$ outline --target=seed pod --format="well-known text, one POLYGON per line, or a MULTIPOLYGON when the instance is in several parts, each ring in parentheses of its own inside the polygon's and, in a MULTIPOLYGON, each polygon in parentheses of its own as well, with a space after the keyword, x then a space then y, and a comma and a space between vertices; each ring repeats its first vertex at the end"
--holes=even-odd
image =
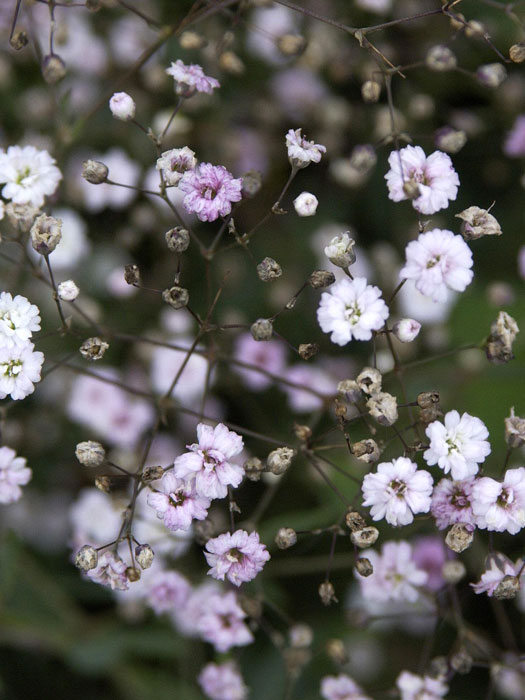
POLYGON ((45 56, 42 65, 42 74, 45 81, 49 84, 55 84, 64 78, 67 72, 65 63, 58 55, 54 54, 45 56))
POLYGON ((162 292, 162 297, 164 301, 175 309, 183 308, 187 306, 189 299, 189 294, 188 290, 179 286, 172 286, 172 288, 166 289, 162 292))
POLYGON ((75 566, 83 571, 88 571, 97 567, 98 561, 98 553, 92 546, 88 545, 84 545, 77 553, 75 557, 75 566))
POLYGON ((127 567, 125 573, 128 580, 129 581, 133 583, 141 579, 141 573, 139 568, 133 567, 129 566, 131 567, 127 567))
POLYGON ((516 597, 521 588, 518 576, 506 575, 498 585, 494 592, 494 597, 501 600, 512 599, 516 597))
POLYGON ((101 184, 106 181, 109 173, 107 166, 103 162, 92 160, 87 160, 83 162, 82 173, 82 177, 91 184, 101 184))
POLYGON ((139 545, 135 548, 135 556, 137 561, 142 568, 143 569, 147 569, 152 565, 154 558, 154 552, 149 544, 145 544, 139 545))
POLYGON ((31 242, 32 246, 36 252, 44 256, 48 255, 55 250, 56 246, 60 243, 62 236, 62 220, 45 214, 42 214, 35 219, 30 231, 31 237, 31 242))
POLYGON ((276 475, 280 475, 287 471, 296 452, 294 449, 286 447, 281 447, 270 452, 267 458, 266 463, 268 471, 276 475))
POLYGON ((274 540, 276 544, 279 549, 287 549, 295 545, 297 541, 297 535, 294 529, 285 527, 279 529, 276 535, 274 540))
POLYGON ((373 545, 377 540, 379 536, 379 531, 374 527, 364 527, 359 530, 353 531, 350 536, 351 542, 359 548, 364 549, 373 545))
POLYGON ((367 577, 373 574, 373 566, 368 558, 358 558, 355 563, 355 567, 358 573, 363 577, 367 577))
POLYGON ((190 236, 188 230, 180 226, 168 230, 165 234, 165 238, 168 249, 173 252, 180 254, 188 249, 190 241, 190 236))
POLYGON ((86 359, 93 361, 97 361, 103 358, 106 351, 109 347, 108 343, 99 337, 91 337, 84 341, 79 349, 82 356, 86 359))
POLYGON ((323 605, 328 606, 333 602, 339 602, 335 595, 335 590, 333 586, 329 581, 324 581, 326 582, 321 583, 318 590, 323 605))
POLYGON ((106 457, 106 453, 103 447, 99 442, 91 441, 85 441, 77 444, 75 450, 75 455, 80 463, 84 466, 91 467, 96 467, 103 463, 106 457))
POLYGON ((164 471, 163 466, 150 466, 143 469, 141 480, 145 483, 149 483, 157 480, 162 478, 164 471))
POLYGON ((124 269, 124 278, 127 284, 131 285, 140 284, 141 280, 139 267, 135 264, 127 264, 124 269))
POLYGON ((266 256, 257 266, 257 273, 260 280, 265 282, 272 281, 278 278, 282 275, 282 269, 280 265, 272 258, 266 256))
POLYGON ((369 80, 362 84, 361 93, 364 103, 377 103, 379 99, 381 92, 381 85, 377 81, 369 80))
POLYGON ((319 348, 318 344, 314 343, 304 343, 299 345, 298 350, 299 355, 302 359, 307 361, 313 357, 319 352, 319 348))
POLYGON ((308 282, 312 288, 316 289, 328 287, 335 282, 335 275, 331 272, 324 270, 315 270, 310 276, 308 282))
POLYGON ((446 536, 445 541, 448 547, 456 553, 461 553, 469 547, 473 540, 474 534, 464 524, 456 523, 451 527, 446 536))
POLYGON ((365 366, 356 379, 356 382, 361 391, 368 395, 372 395, 380 392, 382 383, 382 374, 375 368, 365 366))
POLYGON ((377 462, 380 456, 380 450, 375 440, 371 439, 366 439, 352 444, 352 454, 358 459, 368 464, 377 462))
POLYGON ((356 532, 361 530, 366 527, 366 522, 362 516, 356 511, 348 511, 345 517, 345 520, 347 525, 352 532, 356 532))
POLYGON ((244 469, 246 477, 250 480, 255 482, 260 480, 262 474, 265 470, 265 466, 260 459, 256 457, 252 457, 244 463, 244 469))
POLYGON ((273 322, 269 319, 264 319, 260 318, 251 325, 250 330, 252 337, 257 341, 267 341, 271 339, 273 332, 273 322))

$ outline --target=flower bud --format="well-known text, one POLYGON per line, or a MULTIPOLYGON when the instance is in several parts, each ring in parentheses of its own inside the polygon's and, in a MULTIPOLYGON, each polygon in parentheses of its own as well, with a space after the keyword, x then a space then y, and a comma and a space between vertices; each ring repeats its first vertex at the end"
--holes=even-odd
POLYGON ((30 230, 32 246, 36 252, 44 256, 48 255, 55 250, 62 237, 61 229, 63 220, 42 214, 35 219, 35 220, 30 230))
POLYGON ((293 202, 295 210, 298 215, 302 217, 306 217, 315 215, 318 205, 318 200, 314 194, 307 192, 302 192, 293 202))
POLYGON ((280 265, 272 258, 266 256, 257 266, 257 273, 260 280, 264 282, 272 281, 278 278, 282 275, 282 269, 280 265))
POLYGON ((319 348, 318 344, 314 343, 303 343, 299 345, 298 350, 299 356, 304 360, 308 360, 315 356, 319 352, 319 348))
POLYGON ((360 576, 365 577, 372 575, 374 570, 372 564, 368 558, 358 558, 355 563, 355 567, 360 576))
POLYGON ((349 657, 343 641, 339 639, 329 639, 326 644, 326 651, 331 660, 335 663, 339 665, 346 665, 349 661, 349 657))
POLYGON ((305 51, 307 44, 306 40, 302 35, 285 34, 277 37, 275 44, 282 55, 287 57, 300 55, 305 51))
POLYGON ((222 70, 233 75, 242 75, 245 71, 246 68, 244 62, 234 51, 228 50, 222 52, 219 57, 219 65, 222 70))
POLYGON ((368 548, 374 544, 377 540, 379 536, 379 532, 377 528, 370 526, 372 527, 365 527, 358 530, 352 532, 350 536, 351 542, 356 546, 362 549, 368 548))
POLYGON ((312 431, 310 427, 306 425, 303 425, 295 423, 294 426, 294 432, 298 439, 304 442, 308 442, 312 435, 312 431))
POLYGON ((179 309, 187 306, 189 299, 189 294, 188 290, 179 286, 173 286, 172 288, 166 289, 162 292, 162 299, 171 306, 175 309, 179 309))
POLYGON ((256 457, 252 457, 244 463, 244 469, 246 477, 250 480, 255 482, 260 480, 262 474, 265 470, 265 466, 260 459, 256 457))
POLYGON ((135 116, 136 106, 134 101, 130 95, 124 92, 117 93, 114 93, 110 99, 109 104, 110 109, 114 118, 119 120, 126 121, 132 120, 135 116))
POLYGON ((82 171, 82 177, 91 184, 101 184, 106 181, 109 173, 107 166, 103 162, 92 160, 87 160, 83 162, 82 171))
POLYGON ((343 395, 348 402, 353 404, 359 402, 363 398, 363 394, 361 389, 355 380, 350 379, 346 379, 339 382, 337 386, 337 390, 340 395, 343 395))
POLYGON ((465 577, 466 573, 466 568, 464 564, 457 559, 452 559, 454 560, 449 560, 444 563, 442 569, 442 575, 445 581, 450 584, 455 585, 465 577))
POLYGON ((77 553, 75 557, 75 566, 83 571, 88 571, 97 567, 98 561, 98 553, 92 546, 88 545, 84 545, 77 553))
POLYGON ((302 623, 292 625, 289 630, 290 645, 295 648, 307 648, 312 644, 313 638, 313 631, 311 627, 302 623))
POLYGON ((350 237, 348 232, 344 232, 332 238, 329 245, 324 248, 324 253, 333 264, 342 268, 347 268, 356 261, 356 255, 353 249, 356 242, 350 237))
POLYGON ((255 196, 260 190, 262 186, 262 176, 260 172, 255 170, 251 170, 242 175, 242 193, 243 197, 247 198, 251 198, 255 196))
POLYGON ((252 337, 257 341, 267 341, 271 339, 273 332, 273 322, 269 319, 264 319, 260 318, 251 325, 250 330, 252 337))
POLYGON ((42 65, 42 74, 45 81, 49 84, 55 84, 64 78, 66 74, 66 66, 63 60, 57 54, 51 54, 44 57, 42 65))
POLYGON ((366 404, 370 414, 380 425, 387 426, 393 425, 398 419, 397 401, 396 397, 386 392, 379 392, 371 397, 366 404))
POLYGON ((417 397, 417 403, 420 408, 430 408, 438 405, 440 401, 440 397, 439 392, 435 391, 431 391, 429 392, 421 392, 417 397))
POLYGON ((179 41, 181 48, 188 50, 192 50, 204 48, 206 46, 207 42, 206 38, 196 32, 191 30, 188 30, 183 32, 180 36, 179 41))
POLYGON ((139 569, 135 567, 129 566, 131 567, 127 567, 125 573, 127 578, 131 583, 136 582, 141 579, 141 573, 139 569))
POLYGON ((297 541, 297 535, 295 531, 291 528, 280 528, 277 533, 274 540, 278 548, 283 550, 291 547, 295 545, 297 541))
POLYGON ((373 146, 369 144, 358 144, 353 149, 350 155, 349 164, 357 173, 364 174, 368 173, 377 163, 377 157, 376 152, 373 146))
POLYGON ((372 80, 368 80, 362 85, 361 89, 361 93, 364 103, 377 103, 379 99, 381 92, 381 85, 376 81, 372 80))
POLYGON ((509 447, 513 448, 520 447, 525 444, 525 419, 515 415, 514 410, 514 406, 510 410, 510 416, 505 419, 505 439, 509 447))
POLYGON ((458 152, 463 148, 467 141, 467 137, 465 132, 461 130, 456 130, 449 126, 445 126, 435 132, 434 137, 434 142, 439 149, 448 153, 454 154, 458 152))
POLYGON ((316 270, 312 272, 308 280, 310 286, 315 289, 324 288, 329 286, 335 282, 335 275, 331 272, 324 270, 316 270))
POLYGON ((328 606, 333 602, 339 602, 335 595, 335 590, 333 586, 329 581, 324 581, 326 582, 321 583, 318 590, 323 605, 328 606))
POLYGON ((399 341, 405 343, 411 343, 418 335, 422 325, 414 319, 404 318, 394 324, 393 329, 392 328, 394 334, 399 341))
POLYGON ((352 454, 359 460, 368 464, 377 462, 380 456, 380 452, 379 447, 374 439, 366 439, 352 444, 352 454))
POLYGON ((507 72, 503 64, 497 63, 490 64, 487 64, 479 67, 476 72, 476 78, 481 85, 485 87, 494 89, 498 87, 503 83, 507 76, 507 72))
POLYGON ((95 487, 104 493, 110 493, 112 484, 110 477, 106 476, 97 476, 95 479, 95 487))
POLYGON ((86 359, 93 361, 97 361, 103 358, 106 351, 109 347, 108 343, 99 337, 90 337, 83 342, 80 348, 81 355, 86 359))
POLYGON ((484 236, 493 235, 501 235, 502 231, 497 219, 486 210, 480 208, 475 206, 472 206, 456 215, 456 218, 462 219, 461 229, 461 233, 466 240, 474 240, 484 236))
POLYGON ((473 540, 473 532, 467 528, 464 524, 456 523, 451 527, 446 536, 445 541, 448 547, 456 553, 461 553, 469 547, 473 540))
POLYGON ((9 202, 5 208, 5 211, 8 217, 10 223, 14 228, 23 233, 27 233, 31 228, 35 219, 39 212, 38 208, 28 204, 17 204, 13 202, 9 202))
POLYGON ((106 453, 103 447, 99 442, 91 441, 85 441, 77 444, 75 450, 75 455, 80 463, 84 466, 91 467, 96 467, 103 463, 106 457, 106 453))
POLYGON ((525 60, 525 42, 521 42, 520 44, 515 44, 510 47, 509 52, 509 57, 512 62, 517 63, 523 63, 525 60))
POLYGON ((425 61, 428 68, 437 72, 442 72, 451 70, 455 68, 457 64, 457 60, 453 52, 447 47, 443 45, 436 45, 429 50, 426 56, 425 61))
POLYGON ((500 311, 497 320, 491 324, 491 332, 485 344, 485 352, 488 360, 494 364, 503 364, 508 362, 514 358, 512 346, 517 334, 519 333, 519 328, 516 322, 510 315, 503 311, 500 311))
POLYGON ((58 284, 57 291, 58 296, 61 300, 70 302, 75 300, 78 296, 80 291, 76 283, 72 280, 67 280, 58 284))
POLYGON ((286 447, 280 447, 270 453, 267 458, 266 463, 268 470, 275 475, 280 475, 287 471, 296 452, 294 449, 286 447))
POLYGON ((161 479, 164 473, 164 470, 162 466, 150 466, 144 468, 142 472, 141 478, 144 483, 149 483, 156 480, 161 479))
POLYGON ((515 598, 519 592, 521 587, 518 576, 506 575, 497 586, 493 594, 496 599, 503 600, 515 598))
POLYGON ((14 50, 18 51, 24 48, 28 43, 28 39, 27 34, 24 30, 14 32, 9 41, 10 45, 14 50))
POLYGON ((365 366, 356 379, 357 384, 363 393, 370 395, 380 392, 382 383, 382 374, 375 368, 365 366))
POLYGON ((152 565, 154 558, 154 552, 149 544, 145 544, 139 545, 135 548, 135 557, 142 569, 147 569, 152 565))
POLYGON ((124 279, 128 285, 134 285, 142 283, 141 282, 140 270, 137 264, 127 264, 124 269, 124 279))
POLYGON ((189 246, 190 240, 189 232, 184 227, 179 226, 169 230, 165 234, 166 243, 169 250, 176 253, 181 253, 186 251, 189 246))
POLYGON ((345 520, 347 525, 352 532, 358 531, 366 527, 366 522, 364 518, 357 511, 353 511, 349 510, 345 516, 345 520))

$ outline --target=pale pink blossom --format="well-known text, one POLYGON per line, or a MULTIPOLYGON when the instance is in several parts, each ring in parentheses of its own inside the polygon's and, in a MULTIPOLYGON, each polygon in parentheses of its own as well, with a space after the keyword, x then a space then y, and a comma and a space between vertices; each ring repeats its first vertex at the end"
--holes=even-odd
POLYGON ((413 552, 412 556, 413 560, 417 566, 428 573, 428 579, 425 585, 430 591, 438 591, 445 583, 442 573, 443 566, 447 559, 447 555, 449 551, 445 546, 442 538, 437 535, 429 535, 416 538, 413 542, 413 552))
POLYGON ((455 481, 448 479, 443 479, 435 486, 432 496, 431 512, 436 521, 436 525, 441 530, 458 523, 466 525, 468 529, 475 530, 475 520, 472 508, 472 489, 475 482, 474 478, 471 477, 460 481, 455 481))
POLYGON ((484 571, 479 582, 475 584, 470 584, 474 590, 476 594, 486 593, 489 597, 493 596, 496 590, 505 577, 519 577, 523 570, 524 561, 520 558, 514 563, 503 554, 496 552, 488 555, 486 559, 484 571))
POLYGON ((421 329, 421 324, 416 320, 408 318, 404 318, 394 324, 392 331, 399 341, 405 343, 410 343, 417 337, 421 329))
POLYGON ((93 581, 102 585, 109 586, 113 590, 127 590, 129 586, 128 580, 126 576, 126 564, 118 555, 110 551, 107 551, 98 558, 98 563, 97 567, 87 572, 87 576, 93 581))
POLYGON ((204 610, 197 623, 198 630, 203 639, 213 644, 217 652, 225 652, 234 646, 244 646, 253 642, 253 636, 245 622, 246 614, 240 606, 234 593, 231 591, 223 594, 213 594, 209 596, 205 604, 204 610))
POLYGON ((503 146, 503 150, 506 155, 511 158, 520 158, 525 157, 525 114, 517 115, 517 117, 511 129, 507 134, 503 146))
POLYGON ((15 450, 3 445, 0 449, 0 503, 5 504, 16 502, 21 498, 22 494, 21 486, 26 485, 30 480, 32 476, 32 470, 26 466, 27 463, 25 458, 17 456, 15 450))
POLYGON ((232 203, 240 201, 242 197, 242 179, 235 179, 231 173, 223 166, 215 166, 210 163, 200 163, 195 170, 189 170, 185 172, 179 183, 179 189, 186 193, 182 203, 188 212, 196 214, 201 221, 212 221, 230 214, 232 207, 232 203))
MULTIPOLYGON (((275 340, 264 342, 258 342, 254 340, 250 333, 243 333, 236 340, 234 348, 234 358, 238 361, 252 365, 275 375, 280 375, 284 370, 286 363, 286 350, 282 342, 275 340)), ((232 367, 250 389, 254 391, 262 391, 272 384, 272 378, 261 372, 233 364, 232 367)))
POLYGON ((360 687, 346 674, 341 674, 338 676, 327 676, 322 679, 320 691, 321 695, 324 700, 371 700, 364 693, 360 687))
POLYGON ((254 579, 263 568, 265 563, 271 558, 264 544, 260 543, 258 532, 249 533, 244 530, 238 530, 231 534, 226 533, 209 540, 206 545, 205 557, 211 568, 208 572, 213 578, 224 581, 226 577, 234 585, 239 586, 244 582, 254 579))
POLYGON ((154 611, 158 615, 168 612, 172 612, 185 606, 190 595, 191 591, 191 587, 187 579, 176 571, 155 571, 153 578, 149 579, 146 588, 146 602, 154 611))
POLYGON ((316 144, 312 141, 307 140, 301 133, 301 128, 295 130, 291 129, 286 133, 286 144, 288 153, 288 157, 292 166, 298 169, 306 167, 311 163, 316 163, 320 162, 322 156, 326 151, 326 147, 320 144, 316 144))
POLYGON ((165 184, 170 187, 177 185, 186 171, 194 170, 197 164, 197 160, 194 151, 187 147, 168 150, 162 153, 160 158, 157 159, 156 170, 161 171, 165 184))
POLYGON ((396 685, 401 695, 401 700, 437 700, 447 695, 449 688, 443 681, 429 676, 419 676, 404 670, 398 677, 396 681, 396 685))
POLYGON ((248 691, 245 685, 238 669, 235 663, 230 660, 221 664, 209 663, 202 669, 197 679, 204 693, 212 700, 246 700, 248 691))
POLYGON ((517 534, 525 525, 525 468, 521 467, 514 469, 510 469, 505 472, 503 483, 488 477, 484 477, 477 480, 472 489, 472 507, 478 528, 500 532, 507 531, 511 534, 517 534))
POLYGON ((157 517, 162 520, 167 528, 172 531, 189 529, 193 520, 204 520, 207 516, 207 510, 211 503, 210 499, 201 496, 196 493, 194 479, 184 481, 176 477, 172 471, 166 471, 160 481, 156 485, 155 490, 148 494, 147 503, 157 511, 157 517))
POLYGON ((447 290, 463 292, 473 279, 472 264, 472 254, 468 246, 460 235, 454 235, 451 231, 439 229, 433 229, 419 235, 418 239, 409 243, 406 248, 406 263, 400 272, 400 278, 414 280, 416 289, 424 295, 430 297, 436 302, 443 302, 447 300, 447 290))
POLYGON ((459 178, 453 167, 450 157, 442 152, 436 151, 427 157, 421 147, 409 145, 399 151, 393 151, 389 157, 390 170, 385 176, 389 191, 389 198, 396 202, 408 199, 405 189, 405 184, 417 185, 419 189, 419 195, 411 201, 417 212, 428 215, 436 212, 449 206, 449 201, 456 199, 459 183, 459 178))
POLYGON ((374 571, 369 577, 358 577, 362 594, 365 599, 380 602, 391 601, 407 601, 413 603, 419 599, 419 588, 427 583, 429 574, 415 564, 411 545, 405 541, 388 541, 383 546, 380 554, 372 550, 364 550, 362 556, 368 558, 372 564, 374 571))
POLYGON ((175 82, 194 89, 194 91, 211 94, 215 88, 221 87, 219 81, 212 77, 206 76, 201 66, 197 64, 185 64, 179 59, 171 63, 170 67, 166 69, 166 73, 174 78, 175 82))
POLYGON ((288 368, 285 378, 296 386, 292 386, 288 384, 282 384, 281 389, 286 393, 291 409, 298 413, 306 413, 322 409, 326 400, 335 395, 337 382, 330 374, 321 367, 304 363, 294 365, 288 368), (309 389, 314 389, 315 393, 309 389))

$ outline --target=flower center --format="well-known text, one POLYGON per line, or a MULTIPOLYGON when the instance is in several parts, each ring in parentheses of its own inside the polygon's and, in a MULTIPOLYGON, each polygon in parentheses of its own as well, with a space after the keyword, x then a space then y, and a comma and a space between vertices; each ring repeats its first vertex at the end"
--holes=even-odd
POLYGON ((497 500, 497 504, 502 508, 506 508, 513 503, 514 499, 514 495, 512 489, 503 489, 497 500))
POLYGON ((243 556, 241 552, 238 549, 234 548, 230 550, 225 555, 227 560, 232 563, 237 563, 241 560, 243 556))
POLYGON ((406 483, 396 479, 394 479, 389 484, 390 488, 396 493, 397 497, 401 499, 403 498, 407 488, 406 483))
POLYGON ((182 505, 186 500, 186 496, 184 493, 183 489, 180 489, 175 492, 169 494, 169 503, 174 507, 178 507, 182 505))
POLYGON ((3 375, 7 377, 16 377, 22 370, 23 365, 21 360, 11 360, 13 361, 3 363, 0 366, 3 367, 3 375))
POLYGON ((447 447, 448 445, 448 454, 459 451, 461 446, 461 438, 457 435, 453 437, 451 436, 447 437, 446 442, 447 447))
POLYGON ((209 200, 213 200, 217 195, 217 191, 211 187, 207 187, 203 190, 202 194, 203 198, 209 200))
POLYGON ((345 319, 353 325, 357 324, 362 313, 362 311, 359 306, 357 302, 355 302, 346 306, 345 314, 345 319))
POLYGON ((442 256, 438 255, 436 256, 427 262, 426 268, 429 269, 430 269, 437 265, 440 261, 442 256))
POLYGON ((451 498, 451 504, 458 508, 467 508, 470 504, 468 497, 462 491, 458 490, 458 491, 454 492, 451 498))
POLYGON ((16 183, 18 185, 22 184, 25 179, 26 178, 31 174, 31 170, 29 166, 26 166, 24 169, 17 172, 16 183))
POLYGON ((9 311, 4 311, 6 312, 0 313, 0 320, 4 321, 8 326, 10 329, 15 330, 16 326, 12 319, 9 311))

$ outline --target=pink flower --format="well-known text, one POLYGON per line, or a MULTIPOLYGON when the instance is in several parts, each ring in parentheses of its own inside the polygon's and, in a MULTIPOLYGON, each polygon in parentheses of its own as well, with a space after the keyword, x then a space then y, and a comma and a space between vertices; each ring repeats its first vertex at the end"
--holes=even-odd
POLYGON ((338 676, 327 676, 322 679, 320 692, 322 697, 326 700, 370 700, 361 689, 350 677, 345 674, 341 674, 338 676))
POLYGON ((287 380, 298 386, 291 386, 287 384, 282 384, 281 387, 287 396, 289 405, 293 411, 300 413, 306 413, 322 409, 325 403, 323 398, 317 394, 324 395, 327 399, 336 393, 336 381, 322 367, 303 363, 294 365, 288 368, 285 377, 287 380), (317 393, 313 393, 308 389, 313 388, 317 393))
POLYGON ((488 555, 485 565, 486 569, 482 575, 480 581, 475 584, 470 584, 477 595, 486 592, 489 597, 492 597, 497 588, 506 576, 517 577, 522 570, 523 564, 523 560, 519 559, 514 564, 503 554, 496 552, 488 555))
POLYGON ((286 143, 289 159, 292 166, 298 169, 304 168, 312 162, 317 163, 321 160, 322 154, 326 152, 326 147, 308 140, 301 133, 301 129, 291 129, 287 132, 286 139, 286 143))
POLYGON ((224 580, 226 576, 229 581, 237 586, 244 582, 254 579, 261 570, 270 556, 264 544, 260 543, 258 532, 249 533, 243 530, 237 530, 232 534, 226 533, 207 541, 205 555, 207 562, 211 567, 207 574, 219 580, 224 580))
POLYGON ((364 497, 363 506, 372 506, 371 513, 373 520, 377 521, 385 518, 388 523, 395 526, 410 524, 414 520, 413 513, 426 513, 430 510, 433 479, 427 471, 417 470, 417 465, 407 458, 401 457, 390 462, 380 463, 377 468, 377 473, 365 475, 362 486, 364 497))
POLYGON ((248 691, 237 668, 235 662, 229 661, 221 664, 209 663, 202 669, 197 679, 204 693, 212 700, 246 700, 248 691))
POLYGON ((170 67, 166 69, 166 73, 172 76, 176 82, 193 89, 193 91, 204 93, 212 93, 214 89, 220 87, 219 81, 212 77, 206 76, 201 66, 197 64, 192 64, 186 65, 180 59, 175 62, 172 62, 170 67))
POLYGON ((388 541, 383 546, 380 554, 372 550, 365 550, 362 555, 370 560, 374 570, 372 574, 365 578, 360 576, 359 581, 364 598, 374 601, 382 602, 391 600, 400 601, 416 602, 419 597, 418 588, 426 584, 428 580, 428 573, 416 565, 413 558, 411 545, 405 541, 388 541))
POLYGON ((421 536, 413 541, 413 560, 417 566, 427 572, 428 576, 426 587, 432 591, 438 591, 445 583, 442 573, 442 569, 447 559, 447 551, 441 538, 436 535, 421 536))
POLYGON ((183 481, 175 476, 172 471, 167 471, 163 476, 155 491, 148 494, 147 500, 148 504, 157 511, 157 517, 163 520, 166 527, 170 530, 188 530, 193 520, 204 520, 207 516, 207 510, 211 503, 210 499, 196 493, 194 480, 183 481))
POLYGON ((488 477, 479 478, 472 487, 472 507, 477 527, 499 532, 507 531, 511 534, 517 534, 525 525, 525 467, 507 470, 502 483, 488 477))
POLYGON ((125 562, 116 554, 110 551, 106 551, 103 555, 99 557, 97 567, 87 572, 87 576, 92 580, 97 583, 111 587, 112 590, 127 590, 129 586, 127 577, 125 573, 127 568, 125 562))
POLYGON ((511 130, 507 133, 503 147, 503 150, 506 155, 511 158, 520 158, 525 156, 525 115, 518 115, 511 130))
POLYGON ((440 680, 426 676, 419 676, 404 670, 397 678, 396 683, 401 695, 401 700, 438 700, 446 695, 449 689, 447 685, 440 680))
POLYGON ((449 206, 449 200, 456 200, 459 183, 459 178, 452 165, 451 159, 447 154, 437 151, 427 157, 421 147, 409 145, 399 151, 393 151, 389 157, 390 170, 385 176, 389 191, 389 198, 396 202, 408 199, 404 188, 406 184, 416 184, 419 188, 419 195, 411 201, 415 210, 423 214, 432 214, 449 206))
POLYGON ((158 615, 167 612, 171 612, 185 606, 189 597, 191 590, 191 586, 185 577, 174 571, 156 571, 153 575, 152 580, 148 579, 146 598, 147 603, 158 615))
MULTIPOLYGON (((276 341, 259 342, 254 340, 250 333, 244 333, 236 339, 234 354, 236 360, 249 364, 274 374, 279 375, 284 369, 286 362, 286 351, 282 342, 276 341)), ((254 391, 259 391, 265 389, 272 383, 272 379, 263 373, 233 364, 234 371, 239 374, 247 386, 254 391)))
POLYGON ((209 163, 201 163, 196 169, 186 171, 179 182, 179 189, 186 193, 183 202, 184 206, 189 213, 196 213, 200 221, 214 221, 221 216, 227 216, 231 211, 232 203, 240 201, 242 197, 242 179, 234 179, 231 173, 224 166, 215 166, 209 163))
POLYGON ((400 279, 414 279, 416 289, 425 296, 431 297, 435 302, 444 302, 447 298, 447 289, 460 292, 464 291, 471 282, 473 277, 472 266, 472 254, 468 246, 460 235, 454 235, 451 231, 438 229, 434 229, 419 235, 418 239, 409 243, 406 249, 406 265, 400 270, 400 279))
POLYGON ((197 427, 197 434, 198 442, 187 446, 190 451, 180 456, 175 460, 174 473, 177 478, 184 479, 195 477, 195 485, 197 494, 209 499, 222 498, 226 496, 228 486, 236 487, 241 483, 244 473, 243 467, 230 463, 229 459, 239 454, 243 448, 243 441, 241 437, 221 423, 213 427, 200 423, 197 427))
POLYGON ((22 457, 17 457, 15 451, 9 447, 3 446, 0 449, 0 503, 4 504, 16 502, 22 497, 22 491, 20 486, 25 485, 30 481, 33 472, 26 465, 26 459, 22 457))
POLYGON ((208 598, 203 612, 197 623, 198 629, 203 639, 213 644, 218 652, 226 652, 233 646, 244 646, 253 642, 253 636, 244 621, 246 614, 238 603, 235 595, 232 591, 222 594, 213 594, 208 598))
POLYGON ((475 478, 468 478, 461 481, 453 481, 449 479, 442 479, 435 487, 432 496, 431 512, 436 521, 437 527, 442 530, 454 524, 458 523, 465 524, 469 530, 475 530, 475 520, 472 508, 472 488, 475 482, 475 478))

